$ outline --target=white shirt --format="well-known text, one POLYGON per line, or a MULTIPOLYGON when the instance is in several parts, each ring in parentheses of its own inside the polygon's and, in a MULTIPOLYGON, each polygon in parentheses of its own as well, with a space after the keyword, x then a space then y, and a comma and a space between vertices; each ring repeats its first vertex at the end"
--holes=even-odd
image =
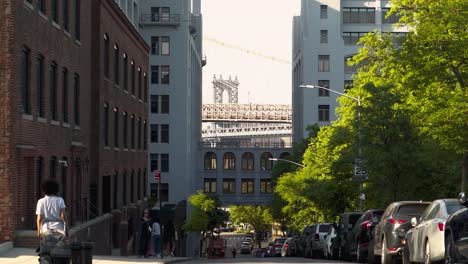
POLYGON ((152 235, 159 235, 161 234, 160 230, 160 226, 158 222, 154 222, 152 228, 152 235))
POLYGON ((43 217, 41 231, 41 233, 45 232, 52 229, 56 229, 60 231, 64 232, 65 228, 60 213, 62 209, 66 208, 65 203, 62 197, 54 196, 47 196, 46 196, 38 200, 36 210, 36 215, 42 215, 43 217))

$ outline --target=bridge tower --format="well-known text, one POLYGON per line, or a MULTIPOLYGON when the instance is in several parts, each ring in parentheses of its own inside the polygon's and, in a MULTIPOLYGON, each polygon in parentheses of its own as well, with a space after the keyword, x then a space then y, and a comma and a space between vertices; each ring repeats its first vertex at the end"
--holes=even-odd
POLYGON ((212 83, 213 83, 214 95, 214 103, 217 104, 222 104, 223 102, 223 95, 224 91, 228 91, 228 103, 238 104, 238 89, 239 83, 237 77, 237 75, 233 81, 230 76, 228 80, 224 80, 221 74, 218 80, 216 77, 216 75, 214 75, 212 83))

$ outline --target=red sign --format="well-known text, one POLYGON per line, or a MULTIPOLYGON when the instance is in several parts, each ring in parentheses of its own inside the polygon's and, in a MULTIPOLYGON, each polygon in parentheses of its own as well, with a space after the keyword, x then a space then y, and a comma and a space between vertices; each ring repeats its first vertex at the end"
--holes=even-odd
POLYGON ((159 181, 160 181, 161 177, 161 172, 159 170, 155 170, 154 173, 154 180, 159 181))

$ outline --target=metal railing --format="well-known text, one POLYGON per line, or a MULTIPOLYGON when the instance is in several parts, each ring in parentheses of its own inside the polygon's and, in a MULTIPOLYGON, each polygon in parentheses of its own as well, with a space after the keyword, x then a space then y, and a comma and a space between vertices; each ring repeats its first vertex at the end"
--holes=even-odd
POLYGON ((169 24, 173 25, 181 23, 180 22, 180 15, 178 14, 162 14, 155 13, 151 14, 142 14, 140 20, 141 23, 146 24, 156 24, 160 25, 169 24))
POLYGON ((205 148, 291 148, 292 146, 291 142, 278 142, 280 141, 274 142, 234 142, 230 141, 226 142, 219 141, 221 142, 213 141, 208 141, 204 142, 200 142, 200 147, 205 148))

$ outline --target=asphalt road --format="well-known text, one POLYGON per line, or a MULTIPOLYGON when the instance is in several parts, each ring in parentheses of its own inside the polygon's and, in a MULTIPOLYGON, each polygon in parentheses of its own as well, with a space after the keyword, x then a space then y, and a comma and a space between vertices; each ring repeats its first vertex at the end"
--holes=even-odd
POLYGON ((277 257, 259 258, 253 257, 250 255, 241 255, 240 257, 234 258, 212 259, 208 259, 192 260, 181 263, 196 263, 194 264, 203 263, 248 263, 246 264, 253 263, 251 264, 258 263, 264 263, 268 264, 281 263, 309 263, 328 264, 347 263, 343 262, 328 260, 320 259, 314 259, 298 257, 277 257))

